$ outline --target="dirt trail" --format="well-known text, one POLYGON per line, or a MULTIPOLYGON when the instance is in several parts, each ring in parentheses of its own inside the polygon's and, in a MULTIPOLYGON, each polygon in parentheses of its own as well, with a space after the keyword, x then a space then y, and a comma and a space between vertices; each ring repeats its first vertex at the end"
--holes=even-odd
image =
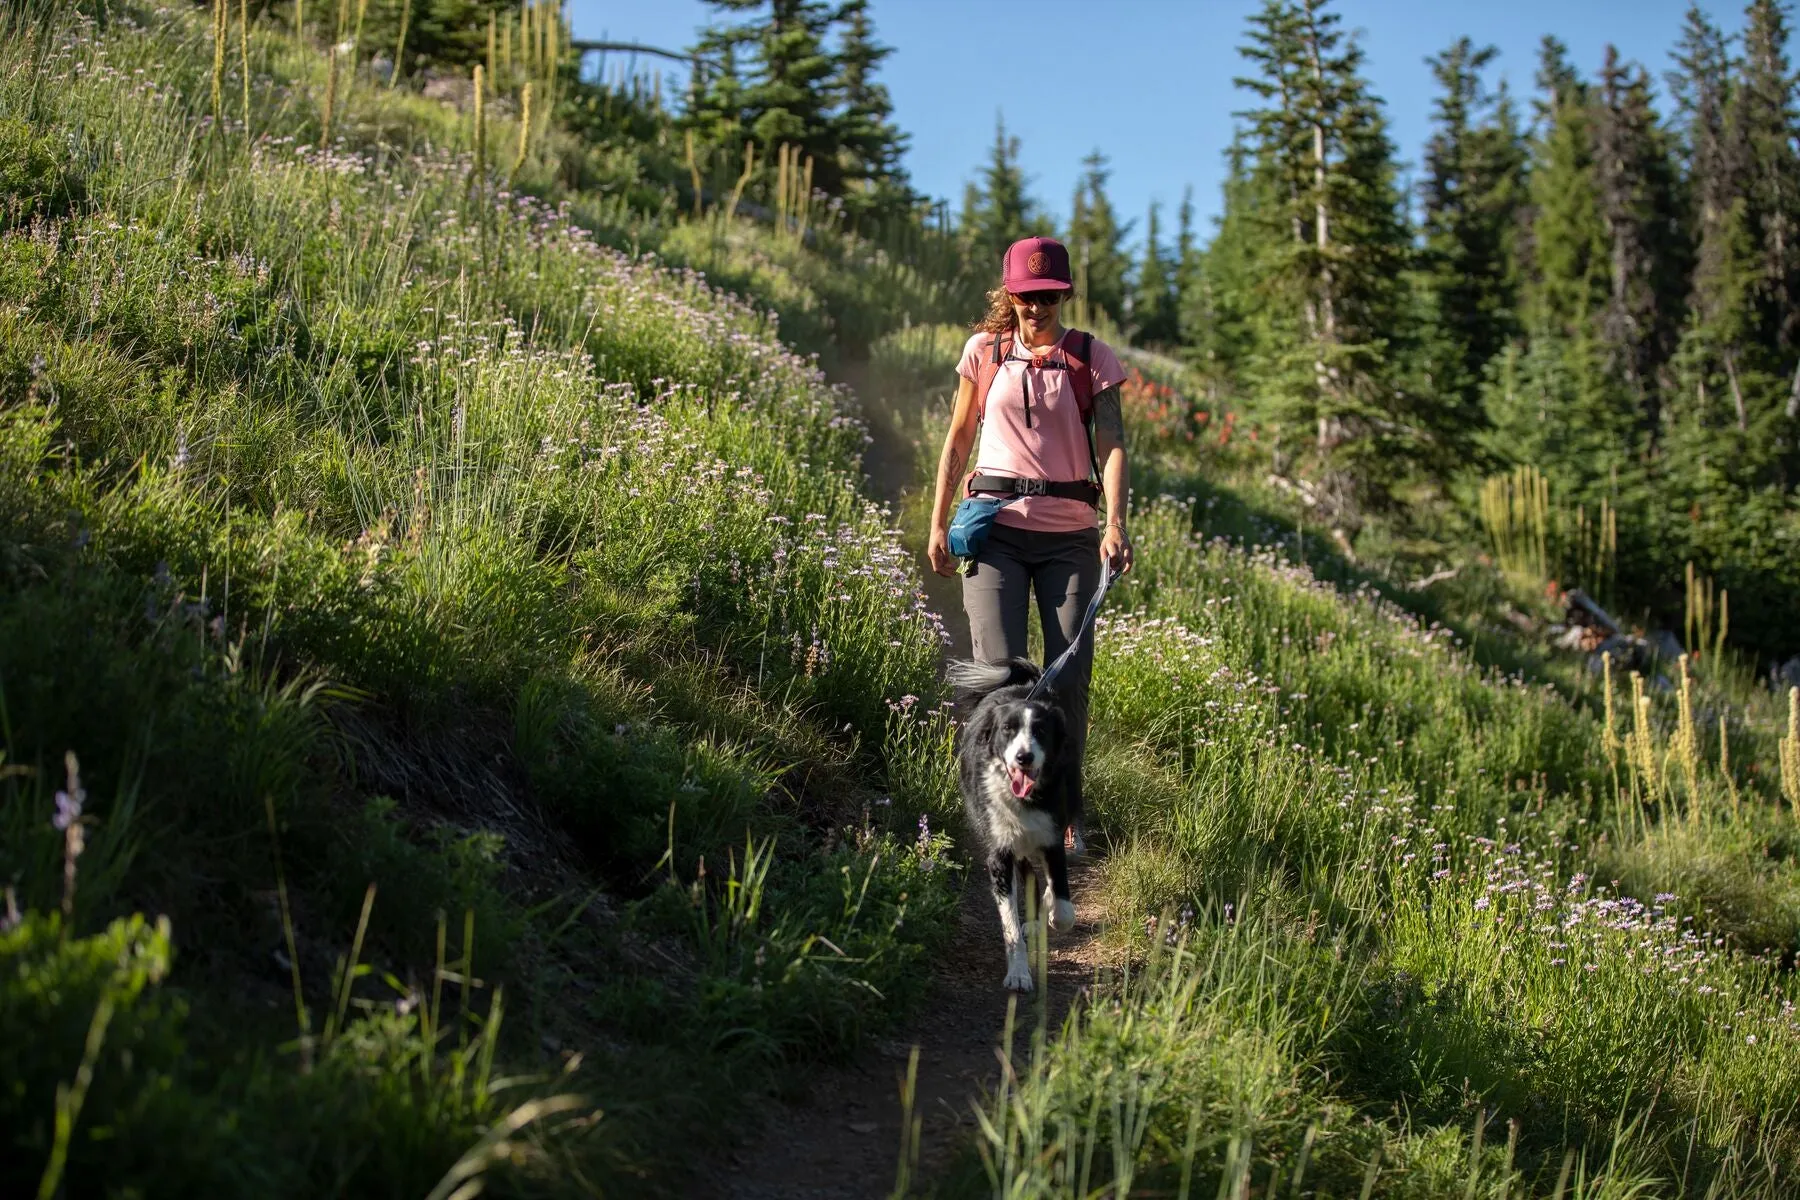
MULTIPOLYGON (((772 1106, 763 1133, 714 1171, 712 1195, 724 1200, 862 1200, 891 1194, 900 1157, 903 1117, 901 1089, 911 1048, 920 1050, 914 1114, 923 1121, 915 1185, 936 1178, 977 1132, 972 1106, 997 1083, 1009 994, 1001 986, 1004 964, 998 920, 985 877, 973 870, 965 887, 954 938, 934 966, 930 990, 917 1018, 895 1035, 868 1048, 855 1062, 818 1072, 802 1102, 772 1106)), ((1047 1005, 1049 1028, 1055 1031, 1100 966, 1096 907, 1084 886, 1088 865, 1075 864, 1070 881, 1077 906, 1077 927, 1067 934, 1050 934, 1048 979, 1038 979, 1039 991, 1019 999, 1013 1053, 1025 1055, 1038 1018, 1040 992, 1047 1005)))
MULTIPOLYGON (((914 1185, 930 1184, 970 1142, 978 1129, 972 1107, 997 1084, 1010 995, 1001 985, 1005 967, 999 922, 986 876, 979 869, 968 871, 954 934, 931 969, 930 989, 914 1020, 843 1066, 821 1069, 809 1079, 803 1100, 771 1105, 762 1132, 709 1173, 707 1194, 723 1200, 859 1200, 891 1194, 902 1150, 902 1085, 912 1047, 920 1049, 913 1115, 922 1121, 914 1185)), ((1016 1008, 1013 1054, 1023 1056, 1042 1012, 1054 1031, 1100 967, 1098 910, 1085 885, 1091 864, 1071 862, 1071 888, 1078 912, 1075 930, 1049 936, 1047 974, 1016 1008)), ((901 511, 909 496, 932 482, 919 466, 922 455, 887 405, 872 396, 867 373, 852 366, 838 377, 873 401, 866 406, 873 441, 864 457, 871 492, 901 511)), ((962 618, 960 580, 934 575, 924 562, 923 545, 913 545, 931 604, 945 617, 953 640, 946 653, 963 657, 969 653, 967 624, 962 618)))

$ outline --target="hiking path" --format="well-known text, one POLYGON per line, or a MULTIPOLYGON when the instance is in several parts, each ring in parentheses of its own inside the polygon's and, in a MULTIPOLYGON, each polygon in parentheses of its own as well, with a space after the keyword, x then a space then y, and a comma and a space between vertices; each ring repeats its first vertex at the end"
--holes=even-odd
MULTIPOLYGON (((912 1115, 919 1125, 918 1154, 911 1171, 912 1191, 928 1188, 971 1148, 979 1130, 975 1109, 998 1085, 1011 994, 1001 986, 1005 968, 1000 927, 988 880, 977 862, 965 874, 956 928, 936 959, 920 966, 931 974, 926 997, 910 1020, 884 1038, 874 1039, 852 1061, 812 1071, 797 1099, 769 1101, 759 1129, 709 1172, 704 1193, 720 1200, 861 1200, 891 1196, 905 1149, 902 1092, 910 1055, 916 1046, 918 1062, 912 1115)), ((1017 996, 1011 1053, 1020 1062, 1040 1022, 1053 1035, 1101 967, 1098 908, 1085 886, 1092 860, 1071 861, 1071 888, 1078 915, 1073 931, 1049 934, 1046 967, 1034 963, 1037 989, 1017 996)), ((929 484, 916 466, 923 455, 879 399, 866 405, 872 441, 864 458, 872 493, 901 512, 910 493, 929 484)), ((920 544, 913 547, 931 604, 946 616, 953 640, 948 655, 969 653, 958 581, 931 573, 920 544)), ((870 395, 864 373, 851 369, 839 375, 862 395, 870 395)))

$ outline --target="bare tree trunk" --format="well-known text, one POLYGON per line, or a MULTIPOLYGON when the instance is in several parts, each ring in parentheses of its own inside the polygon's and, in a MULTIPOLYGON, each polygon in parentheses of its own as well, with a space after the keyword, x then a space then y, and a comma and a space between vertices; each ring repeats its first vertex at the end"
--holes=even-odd
POLYGON ((1747 432, 1747 410, 1735 366, 1735 357, 1732 351, 1727 349, 1724 354, 1724 360, 1733 395, 1738 428, 1740 432, 1747 432))
MULTIPOLYGON (((1331 392, 1331 373, 1325 357, 1325 349, 1335 343, 1334 278, 1328 255, 1330 243, 1330 224, 1326 187, 1325 131, 1321 122, 1315 120, 1313 124, 1315 210, 1315 245, 1320 257, 1319 298, 1320 326, 1315 344, 1315 379, 1321 398, 1331 392)), ((1337 439, 1339 422, 1334 417, 1321 414, 1318 421, 1317 441, 1320 452, 1328 451, 1337 439)), ((1323 81, 1316 40, 1312 44, 1312 63, 1316 79, 1323 81)))

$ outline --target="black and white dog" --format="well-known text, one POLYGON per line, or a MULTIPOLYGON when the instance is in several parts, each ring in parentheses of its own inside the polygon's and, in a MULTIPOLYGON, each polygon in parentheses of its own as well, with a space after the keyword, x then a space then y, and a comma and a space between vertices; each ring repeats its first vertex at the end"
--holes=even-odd
POLYGON ((1063 832, 1080 818, 1079 771, 1067 733, 1067 714, 1052 687, 1033 699, 1026 699, 1043 671, 1024 657, 993 663, 954 661, 946 673, 963 706, 976 704, 959 731, 959 786, 972 832, 982 848, 1000 916, 1007 958, 1005 988, 1028 992, 1033 986, 1022 905, 1027 868, 1044 887, 1042 909, 1048 916, 1051 930, 1071 930, 1076 917, 1068 883, 1063 832))

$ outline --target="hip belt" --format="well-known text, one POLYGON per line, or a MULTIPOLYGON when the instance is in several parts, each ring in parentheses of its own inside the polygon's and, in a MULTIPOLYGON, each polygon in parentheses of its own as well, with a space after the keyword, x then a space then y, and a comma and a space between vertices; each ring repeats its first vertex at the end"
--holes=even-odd
POLYGON ((1103 491, 1092 481, 1056 481, 999 475, 975 474, 969 480, 968 489, 971 493, 995 492, 1020 496, 1044 496, 1082 501, 1097 508, 1103 491))

